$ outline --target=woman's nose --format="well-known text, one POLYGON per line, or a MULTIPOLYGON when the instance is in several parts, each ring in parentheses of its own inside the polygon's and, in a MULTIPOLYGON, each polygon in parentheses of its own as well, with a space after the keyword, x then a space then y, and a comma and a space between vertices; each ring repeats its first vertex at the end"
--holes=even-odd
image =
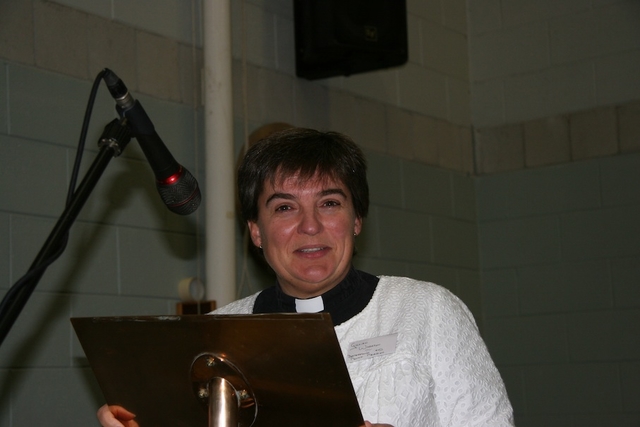
POLYGON ((299 226, 299 230, 301 233, 313 235, 321 231, 322 227, 322 223, 317 212, 314 210, 305 210, 301 213, 301 217, 299 226))

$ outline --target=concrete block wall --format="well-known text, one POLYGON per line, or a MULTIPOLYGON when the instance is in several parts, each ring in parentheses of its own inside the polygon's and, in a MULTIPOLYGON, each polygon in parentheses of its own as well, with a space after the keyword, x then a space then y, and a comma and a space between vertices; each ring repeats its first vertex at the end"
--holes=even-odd
POLYGON ((295 78, 295 54, 293 40, 293 4, 288 1, 267 2, 259 0, 232 2, 233 54, 236 59, 234 66, 234 112, 239 133, 237 140, 243 141, 243 135, 266 123, 280 121, 307 127, 338 130, 348 134, 365 147, 377 152, 465 173, 473 172, 472 136, 470 130, 468 66, 466 25, 467 13, 464 0, 441 3, 433 0, 407 0, 410 56, 405 66, 346 77, 337 77, 313 82, 295 78))
POLYGON ((371 208, 362 233, 357 240, 357 255, 354 261, 357 267, 374 274, 407 276, 434 282, 446 287, 463 299, 480 323, 482 318, 478 267, 476 211, 473 179, 458 172, 437 169, 415 162, 405 160, 367 150, 371 196, 371 208))
POLYGON ((582 1, 564 0, 527 5, 514 0, 482 0, 469 3, 469 45, 471 92, 471 118, 474 129, 474 146, 476 158, 476 173, 485 174, 564 163, 589 158, 610 156, 639 150, 636 123, 640 84, 637 77, 640 65, 640 6, 637 1, 582 1))
POLYGON ((469 44, 471 87, 471 120, 476 128, 493 127, 606 106, 621 105, 640 98, 640 85, 637 78, 640 68, 640 5, 636 0, 608 1, 586 1, 564 0, 527 3, 515 0, 481 0, 469 2, 469 44))
POLYGON ((568 164, 496 174, 476 179, 480 263, 482 267, 484 331, 487 344, 504 378, 515 409, 517 426, 590 426, 635 425, 640 422, 638 376, 640 369, 640 278, 640 230, 636 219, 640 213, 640 199, 636 189, 640 174, 640 154, 585 160, 568 164))
POLYGON ((476 158, 475 173, 481 175, 567 163, 586 159, 621 155, 640 151, 640 129, 637 124, 640 117, 640 101, 633 101, 622 105, 602 107, 518 123, 474 130, 474 138, 476 158))
POLYGON ((640 237, 635 219, 638 213, 637 189, 640 143, 638 116, 640 53, 640 4, 635 1, 550 1, 483 0, 468 2, 471 103, 475 155, 476 191, 485 340, 505 380, 514 407, 518 426, 587 426, 637 425, 640 421, 638 410, 639 308, 638 244, 640 237))
MULTIPOLYGON (((130 2, 52 2, 24 0, 10 0, 0 3, 0 217, 0 291, 2 295, 26 272, 63 209, 82 121, 93 79, 104 66, 114 70, 143 104, 173 155, 204 183, 200 160, 202 115, 198 110, 200 55, 192 46, 192 35, 200 32, 199 25, 192 28, 191 2, 149 2, 138 9, 130 2), (151 5, 158 14, 148 14, 151 5)), ((174 314, 178 283, 184 277, 203 276, 203 250, 199 227, 205 217, 202 208, 193 216, 181 217, 168 212, 158 197, 152 174, 135 140, 131 142, 121 157, 113 159, 73 227, 66 252, 48 269, 0 349, 0 427, 47 425, 96 425, 95 410, 104 401, 69 322, 69 317, 160 314, 174 314)), ((95 158, 98 138, 104 126, 115 117, 114 102, 101 85, 90 125, 80 178, 95 158)))
MULTIPOLYGON (((158 14, 148 14, 149 7, 159 11, 153 2, 138 8, 130 5, 144 2, 122 2, 107 0, 92 2, 65 0, 57 2, 11 0, 3 3, 2 28, 2 55, 8 60, 91 81, 106 64, 122 78, 130 89, 162 99, 193 105, 194 89, 193 75, 199 76, 201 65, 201 54, 192 52, 193 41, 200 44, 200 31, 199 18, 192 22, 190 11, 188 20, 181 14, 176 13, 176 8, 192 10, 192 2, 169 1, 162 4, 167 8, 158 14), (126 25, 132 20, 141 22, 136 26, 126 25)), ((199 3, 194 0, 194 7, 199 3)))

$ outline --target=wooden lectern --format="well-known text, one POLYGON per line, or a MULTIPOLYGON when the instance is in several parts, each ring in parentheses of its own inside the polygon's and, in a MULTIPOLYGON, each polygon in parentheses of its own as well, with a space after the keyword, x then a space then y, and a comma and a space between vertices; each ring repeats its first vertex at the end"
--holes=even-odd
POLYGON ((108 404, 123 406, 135 414, 140 427, 250 427, 324 426, 343 427, 361 427, 364 423, 329 314, 260 314, 256 315, 210 315, 71 318, 73 326, 108 404))

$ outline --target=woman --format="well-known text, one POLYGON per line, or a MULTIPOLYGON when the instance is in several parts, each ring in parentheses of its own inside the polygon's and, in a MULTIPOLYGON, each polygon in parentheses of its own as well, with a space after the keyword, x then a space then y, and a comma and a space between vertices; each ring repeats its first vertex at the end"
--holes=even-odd
MULTIPOLYGON (((324 133, 307 129, 289 129, 269 136, 249 149, 238 171, 238 185, 241 213, 248 226, 252 241, 275 272, 277 280, 273 287, 218 309, 213 314, 233 314, 291 312, 330 312, 364 419, 386 424, 371 424, 368 420, 366 426, 424 427, 433 426, 513 426, 512 411, 501 379, 479 335, 471 314, 461 301, 441 286, 401 277, 377 277, 352 268, 355 239, 361 231, 369 203, 365 160, 362 152, 350 139, 337 133, 324 133), (380 353, 354 352, 353 344, 366 340, 385 350, 380 353)), ((131 416, 105 406, 98 413, 103 426, 118 426, 114 419, 129 420, 131 416)))

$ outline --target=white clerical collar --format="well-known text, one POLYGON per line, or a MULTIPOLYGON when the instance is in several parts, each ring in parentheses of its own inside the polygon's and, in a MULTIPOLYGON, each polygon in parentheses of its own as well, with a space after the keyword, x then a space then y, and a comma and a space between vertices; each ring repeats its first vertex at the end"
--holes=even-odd
POLYGON ((307 299, 295 299, 296 312, 301 313, 315 313, 320 312, 324 310, 324 303, 321 295, 316 297, 307 299))

